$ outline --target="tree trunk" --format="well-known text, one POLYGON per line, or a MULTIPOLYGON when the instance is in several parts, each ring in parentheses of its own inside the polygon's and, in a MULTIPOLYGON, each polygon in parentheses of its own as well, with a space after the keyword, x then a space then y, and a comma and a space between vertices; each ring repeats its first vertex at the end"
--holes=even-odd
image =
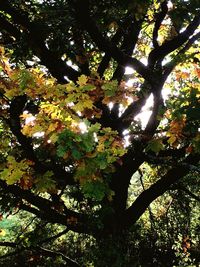
POLYGON ((134 267, 138 266, 137 264, 133 265, 133 262, 130 258, 129 246, 128 237, 128 233, 124 231, 123 231, 113 234, 109 234, 105 236, 103 236, 97 240, 97 248, 95 252, 94 253, 94 266, 97 267, 134 267))
POLYGON ((97 247, 93 251, 93 261, 95 267, 154 267, 152 266, 161 267, 171 267, 176 260, 176 257, 173 250, 169 247, 160 247, 156 245, 157 236, 151 232, 145 236, 141 236, 140 230, 139 233, 136 225, 134 231, 121 231, 103 236, 97 240, 97 247))

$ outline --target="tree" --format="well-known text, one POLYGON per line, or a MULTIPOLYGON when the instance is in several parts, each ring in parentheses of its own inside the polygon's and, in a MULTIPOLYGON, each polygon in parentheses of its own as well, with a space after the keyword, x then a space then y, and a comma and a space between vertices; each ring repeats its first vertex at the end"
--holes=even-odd
MULTIPOLYGON (((122 254, 120 247, 127 235, 145 212, 151 203, 168 191, 182 191, 199 201, 198 194, 200 188, 194 187, 194 192, 189 191, 192 184, 189 177, 194 177, 198 185, 200 150, 199 119, 199 85, 198 80, 200 76, 198 41, 200 36, 199 27, 200 22, 198 0, 186 1, 103 1, 76 0, 70 1, 28 1, 16 0, 12 1, 0 0, 1 60, 1 118, 1 169, 0 178, 2 211, 7 212, 13 208, 26 211, 49 223, 66 226, 68 230, 93 236, 108 255, 104 263, 97 261, 96 266, 124 266, 122 254), (132 174, 140 174, 142 180, 148 181, 148 189, 142 182, 143 190, 132 202, 129 196, 132 174), (138 117, 150 96, 152 97, 151 114, 145 126, 138 117), (125 75, 126 67, 133 68, 133 74, 125 75), (170 89, 169 95, 165 99, 166 88, 170 89), (154 175, 150 175, 150 168, 154 171, 154 175)), ((78 266, 71 259, 71 266, 78 266)), ((137 188, 131 187, 131 192, 137 188)))

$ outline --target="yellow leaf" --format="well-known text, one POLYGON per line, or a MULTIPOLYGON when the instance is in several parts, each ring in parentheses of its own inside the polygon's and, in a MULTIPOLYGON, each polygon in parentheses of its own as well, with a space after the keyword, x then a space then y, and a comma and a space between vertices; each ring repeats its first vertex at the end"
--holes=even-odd
POLYGON ((75 86, 71 83, 68 83, 66 86, 66 91, 69 92, 73 92, 75 90, 75 86))
POLYGON ((0 236, 5 236, 6 235, 6 231, 4 229, 0 229, 0 236))
POLYGON ((170 135, 172 136, 168 139, 168 143, 172 145, 176 142, 177 139, 175 135, 170 135))
POLYGON ((99 143, 97 147, 97 152, 103 152, 105 148, 104 143, 99 143))
POLYGON ((54 134, 51 134, 50 138, 49 138, 52 143, 56 143, 56 142, 58 139, 58 134, 56 133, 52 133, 54 134))
POLYGON ((87 76, 83 75, 81 75, 78 79, 77 84, 81 86, 87 85, 86 84, 88 80, 87 76))
POLYGON ((93 104, 92 100, 88 99, 84 101, 83 104, 84 108, 92 109, 93 108, 93 104))
POLYGON ((47 133, 50 133, 56 130, 58 126, 58 122, 53 122, 52 124, 51 122, 48 128, 47 133))
POLYGON ((32 127, 29 125, 24 125, 22 131, 21 129, 22 134, 30 137, 32 136, 32 127))
POLYGON ((9 90, 6 90, 6 94, 5 95, 7 98, 12 99, 12 98, 21 94, 19 90, 20 89, 14 88, 13 88, 9 90))

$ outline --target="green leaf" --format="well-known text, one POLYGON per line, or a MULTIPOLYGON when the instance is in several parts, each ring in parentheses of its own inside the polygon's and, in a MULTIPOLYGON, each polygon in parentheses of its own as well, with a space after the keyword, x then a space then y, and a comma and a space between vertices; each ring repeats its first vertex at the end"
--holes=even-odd
POLYGON ((98 165, 101 170, 105 169, 108 165, 107 160, 107 153, 103 152, 105 153, 98 153, 96 160, 96 161, 98 165))
POLYGON ((22 160, 19 162, 17 162, 13 156, 8 156, 7 159, 7 168, 3 169, 4 170, 0 173, 0 177, 3 181, 4 179, 8 185, 11 185, 15 183, 21 179, 22 177, 26 172, 29 167, 28 162, 27 164, 26 160, 22 160))
POLYGON ((66 147, 60 145, 57 147, 57 151, 56 152, 58 157, 62 157, 66 154, 67 150, 66 147))
POLYGON ((106 195, 108 190, 107 185, 103 183, 100 181, 88 181, 83 184, 82 189, 85 196, 85 197, 90 198, 91 198, 97 201, 101 201, 105 196, 106 195))
POLYGON ((102 90, 103 88, 105 92, 105 96, 110 96, 110 97, 115 95, 118 88, 118 81, 116 80, 113 81, 105 83, 102 87, 102 90))
POLYGON ((85 85, 80 87, 81 90, 84 91, 90 91, 95 89, 95 86, 91 84, 87 84, 85 85))
POLYGON ((53 177, 53 172, 51 171, 47 171, 46 173, 41 176, 39 176, 39 177, 35 179, 35 182, 36 190, 40 192, 46 192, 55 190, 56 186, 56 182, 53 180, 52 175, 53 177))
POLYGON ((100 130, 101 126, 101 124, 100 123, 96 123, 92 125, 91 125, 89 129, 89 132, 98 132, 100 130))
POLYGON ((30 72, 24 69, 25 70, 21 70, 18 76, 19 84, 20 89, 25 90, 27 86, 31 84, 32 85, 34 84, 34 80, 33 77, 30 72))
POLYGON ((83 154, 78 150, 74 148, 72 151, 72 155, 75 160, 78 160, 82 158, 83 154))
POLYGON ((164 149, 164 146, 161 139, 157 139, 149 141, 148 145, 146 149, 146 151, 149 151, 150 150, 156 153, 160 152, 159 151, 164 149))

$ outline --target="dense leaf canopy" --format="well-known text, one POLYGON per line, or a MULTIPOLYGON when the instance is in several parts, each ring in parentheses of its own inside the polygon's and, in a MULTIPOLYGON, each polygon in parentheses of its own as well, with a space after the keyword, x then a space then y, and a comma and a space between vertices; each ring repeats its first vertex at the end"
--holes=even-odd
MULTIPOLYGON (((35 224, 36 231, 40 221, 61 227, 67 227, 63 234, 70 230, 75 233, 86 234, 97 240, 101 240, 108 236, 115 238, 128 231, 139 231, 134 228, 143 217, 144 229, 148 220, 157 228, 162 217, 159 213, 161 205, 164 210, 162 214, 167 221, 162 222, 169 227, 171 218, 171 232, 192 221, 193 233, 197 233, 196 213, 190 215, 186 224, 184 219, 176 220, 175 212, 181 218, 185 218, 184 208, 178 209, 182 200, 191 212, 197 210, 199 187, 200 132, 199 131, 200 89, 199 16, 199 1, 195 0, 188 1, 178 0, 167 1, 147 0, 121 1, 69 0, 45 1, 33 0, 0 0, 0 137, 0 207, 4 216, 23 210, 35 216, 39 222, 35 224), (147 209, 149 213, 149 219, 144 217, 147 209), (171 205, 173 211, 169 212, 171 205)), ((40 250, 41 255, 59 256, 71 266, 79 265, 61 253, 53 252, 30 241, 31 245, 22 244, 24 249, 40 250)), ((5 239, 1 245, 19 249, 17 237, 13 236, 12 240, 5 239)), ((112 266, 125 266, 114 262, 112 266)), ((107 266, 99 262, 99 266, 107 266)))

